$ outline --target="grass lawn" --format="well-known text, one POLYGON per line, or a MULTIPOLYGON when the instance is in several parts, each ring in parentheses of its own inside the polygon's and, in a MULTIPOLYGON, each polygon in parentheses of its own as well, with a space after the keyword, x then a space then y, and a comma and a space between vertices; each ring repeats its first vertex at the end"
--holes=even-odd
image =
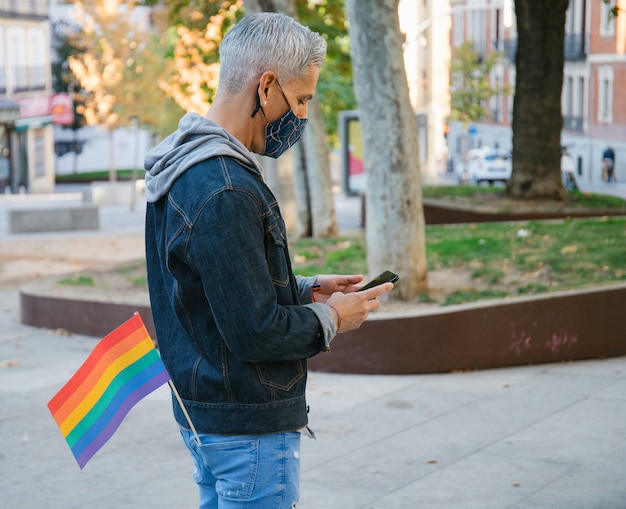
MULTIPOLYGON (((419 297, 416 302, 442 306, 486 299, 538 294, 622 282, 626 282, 626 201, 610 196, 587 194, 575 191, 568 194, 567 205, 573 207, 623 210, 625 215, 583 219, 442 225, 426 226, 426 251, 430 292, 419 297)), ((362 232, 354 235, 327 239, 303 239, 290 241, 294 270, 297 274, 314 275, 322 273, 368 274, 365 237, 362 232)), ((424 197, 481 203, 494 197, 504 201, 503 188, 478 186, 441 186, 424 189, 424 197)), ((119 281, 124 285, 142 288, 146 287, 145 264, 141 263, 133 266, 93 281, 85 274, 61 283, 86 286, 104 284, 119 281)), ((525 201, 524 206, 534 206, 525 201)))
MULTIPOLYGON (((626 216, 608 217, 599 218, 520 222, 435 225, 426 227, 426 247, 431 293, 419 297, 418 301, 447 305, 493 298, 503 298, 544 293, 626 281, 626 216)), ((330 239, 304 239, 292 242, 291 246, 295 272, 304 275, 323 273, 367 273, 365 235, 360 235, 330 239)))
POLYGON ((505 208, 522 207, 543 208, 564 208, 603 209, 622 208, 626 209, 626 201, 614 196, 582 192, 578 190, 572 190, 568 191, 566 200, 562 202, 548 201, 535 201, 511 200, 506 196, 504 187, 500 186, 456 185, 452 186, 427 186, 423 188, 423 198, 428 199, 437 199, 464 205, 476 205, 492 204, 505 208))
MULTIPOLYGON (((109 171, 93 171, 91 172, 83 172, 71 174, 57 175, 55 177, 56 183, 89 183, 95 181, 104 181, 109 180, 109 171)), ((118 169, 116 172, 116 179, 122 181, 132 179, 133 169, 118 169)), ((145 174, 144 168, 136 169, 136 178, 143 178, 145 174)))

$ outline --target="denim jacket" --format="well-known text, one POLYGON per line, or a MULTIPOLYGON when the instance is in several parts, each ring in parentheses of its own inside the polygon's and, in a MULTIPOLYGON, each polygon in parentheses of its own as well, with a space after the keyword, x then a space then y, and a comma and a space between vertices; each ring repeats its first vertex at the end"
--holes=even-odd
MULTIPOLYGON (((257 170, 230 157, 216 156, 192 165, 174 179, 166 193, 147 205, 146 224, 146 253, 150 299, 158 344, 163 360, 196 429, 202 433, 235 434, 261 434, 298 429, 308 423, 305 393, 307 358, 325 350, 336 332, 332 311, 327 305, 311 302, 311 289, 314 278, 296 278, 292 273, 284 223, 275 198, 257 170)), ((179 404, 173 400, 175 418, 182 427, 189 427, 179 404)))

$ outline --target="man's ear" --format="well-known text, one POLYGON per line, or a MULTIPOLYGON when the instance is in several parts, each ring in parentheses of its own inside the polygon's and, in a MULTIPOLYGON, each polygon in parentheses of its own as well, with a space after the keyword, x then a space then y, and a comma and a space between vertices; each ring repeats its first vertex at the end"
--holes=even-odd
POLYGON ((272 71, 267 71, 261 75, 259 82, 259 87, 258 92, 262 103, 267 99, 267 95, 271 86, 277 79, 276 74, 272 71))

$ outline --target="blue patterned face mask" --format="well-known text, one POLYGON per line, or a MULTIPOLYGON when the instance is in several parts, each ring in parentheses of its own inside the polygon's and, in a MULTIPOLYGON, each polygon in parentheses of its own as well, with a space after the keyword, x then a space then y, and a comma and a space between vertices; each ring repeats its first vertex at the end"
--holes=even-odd
MULTIPOLYGON (((297 142, 300 138, 308 121, 308 118, 299 118, 293 112, 280 86, 277 80, 277 83, 285 101, 289 107, 288 111, 278 119, 266 124, 265 149, 259 154, 274 158, 277 158, 297 142)), ((265 118, 265 114, 260 104, 260 99, 257 92, 257 104, 252 116, 253 117, 260 108, 265 118)))

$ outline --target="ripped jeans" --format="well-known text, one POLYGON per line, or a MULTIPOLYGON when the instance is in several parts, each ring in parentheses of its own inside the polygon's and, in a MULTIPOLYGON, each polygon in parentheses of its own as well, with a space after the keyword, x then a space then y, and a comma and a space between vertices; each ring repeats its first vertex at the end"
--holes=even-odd
POLYGON ((194 435, 191 431, 181 428, 181 434, 191 454, 195 466, 194 479, 199 487, 200 500, 199 509, 239 509, 249 507, 257 509, 294 509, 299 501, 300 467, 300 439, 301 435, 299 431, 262 435, 237 436, 206 434, 198 434, 202 445, 198 444, 194 435))

